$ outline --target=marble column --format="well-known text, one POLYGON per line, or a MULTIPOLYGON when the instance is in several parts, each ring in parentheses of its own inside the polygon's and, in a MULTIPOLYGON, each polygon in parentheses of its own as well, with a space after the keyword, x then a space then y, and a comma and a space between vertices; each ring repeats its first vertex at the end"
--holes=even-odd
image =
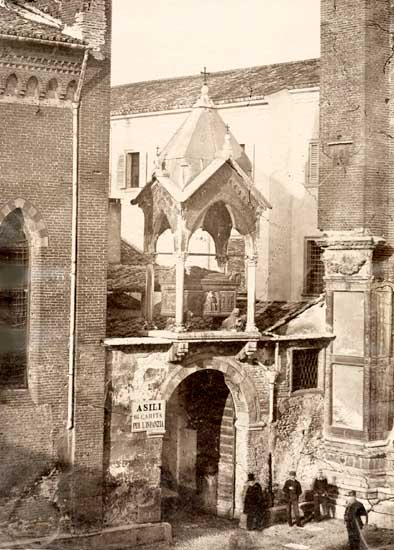
POLYGON ((255 324, 255 313, 256 291, 256 277, 257 257, 256 255, 246 256, 247 280, 247 319, 245 331, 250 332, 256 331, 258 330, 255 324))
POLYGON ((184 317, 184 279, 185 271, 186 253, 182 252, 176 252, 175 255, 176 281, 176 292, 175 315, 175 332, 185 332, 184 317))
POLYGON ((154 287, 155 283, 154 278, 154 254, 148 254, 147 257, 149 261, 146 266, 145 296, 144 312, 146 323, 147 321, 148 326, 152 324, 153 318, 154 294, 154 287))

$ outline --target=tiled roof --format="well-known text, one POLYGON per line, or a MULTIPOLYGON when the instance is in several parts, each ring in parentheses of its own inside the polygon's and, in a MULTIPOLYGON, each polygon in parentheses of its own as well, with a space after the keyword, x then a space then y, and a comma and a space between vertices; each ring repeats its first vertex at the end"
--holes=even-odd
POLYGON ((272 330, 279 325, 281 325, 293 318, 303 311, 304 311, 307 304, 306 302, 292 302, 270 301, 260 301, 256 303, 256 308, 255 319, 256 325, 261 332, 264 332, 268 330, 272 330))
MULTIPOLYGON (((284 89, 306 88, 319 86, 320 80, 320 59, 310 59, 298 61, 211 73, 208 84, 210 97, 217 104, 261 98, 284 89)), ((172 78, 133 83, 112 87, 111 114, 116 115, 167 110, 192 107, 199 96, 202 82, 200 75, 172 78)))
POLYGON ((137 248, 130 244, 126 241, 122 239, 121 242, 121 264, 126 265, 132 265, 134 266, 139 265, 144 266, 149 263, 149 259, 143 252, 138 250, 137 248))
POLYGON ((286 333, 285 326, 292 321, 317 304, 324 304, 324 295, 320 295, 307 301, 295 302, 258 302, 256 305, 256 323, 259 329, 259 330, 272 333, 286 333))
POLYGON ((53 17, 60 18, 61 10, 61 0, 24 0, 29 4, 39 9, 43 12, 53 17))
POLYGON ((37 22, 24 17, 12 9, 0 5, 0 34, 35 39, 77 44, 84 44, 79 40, 62 33, 61 30, 52 25, 37 22))

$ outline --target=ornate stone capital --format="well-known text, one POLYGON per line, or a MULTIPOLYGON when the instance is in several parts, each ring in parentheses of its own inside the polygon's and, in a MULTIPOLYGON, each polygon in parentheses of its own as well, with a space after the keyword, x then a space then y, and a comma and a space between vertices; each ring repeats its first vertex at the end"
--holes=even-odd
POLYGON ((355 230, 347 232, 329 232, 316 242, 324 249, 322 260, 325 266, 325 277, 348 277, 357 276, 358 278, 369 279, 373 276, 372 269, 372 257, 374 248, 385 240, 382 238, 369 235, 362 231, 355 230))

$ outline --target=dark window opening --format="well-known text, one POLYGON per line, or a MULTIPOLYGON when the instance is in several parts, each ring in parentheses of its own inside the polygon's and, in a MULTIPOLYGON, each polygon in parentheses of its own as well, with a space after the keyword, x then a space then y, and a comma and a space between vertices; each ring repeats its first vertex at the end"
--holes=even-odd
POLYGON ((133 153, 126 153, 126 188, 135 188, 139 187, 140 160, 140 154, 137 152, 133 153))
POLYGON ((29 279, 29 245, 24 231, 23 214, 19 208, 8 215, 0 227, 0 386, 21 387, 26 386, 27 348, 29 279))
POLYGON ((305 271, 304 294, 309 295, 318 295, 322 293, 324 289, 324 265, 321 258, 322 254, 322 248, 318 245, 314 239, 305 239, 305 271))
POLYGON ((300 349, 298 350, 293 350, 292 355, 292 391, 312 389, 318 389, 318 358, 319 350, 315 349, 300 349))

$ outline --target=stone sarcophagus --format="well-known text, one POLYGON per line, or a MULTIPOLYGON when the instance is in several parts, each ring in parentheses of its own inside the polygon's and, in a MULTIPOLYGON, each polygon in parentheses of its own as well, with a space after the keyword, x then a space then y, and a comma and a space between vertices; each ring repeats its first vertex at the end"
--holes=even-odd
MULTIPOLYGON (((240 283, 240 278, 239 274, 226 275, 222 273, 208 270, 193 266, 185 276, 184 293, 184 311, 190 311, 197 316, 225 317, 229 315, 236 306, 237 297, 237 293, 240 283)), ((160 284, 162 296, 161 305, 161 314, 164 316, 175 316, 175 311, 176 295, 175 274, 173 270, 169 270, 161 279, 160 284)))

